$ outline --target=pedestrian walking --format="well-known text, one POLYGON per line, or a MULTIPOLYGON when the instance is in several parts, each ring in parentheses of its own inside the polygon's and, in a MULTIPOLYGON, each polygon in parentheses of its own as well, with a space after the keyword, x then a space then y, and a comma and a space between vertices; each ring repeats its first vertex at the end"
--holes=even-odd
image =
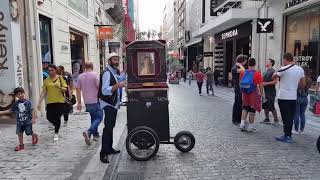
POLYGON ((191 86, 191 84, 193 76, 193 71, 191 70, 189 70, 187 75, 188 79, 189 86, 191 86))
POLYGON ((195 74, 196 79, 199 93, 200 96, 202 96, 202 86, 204 81, 205 75, 202 71, 202 69, 200 69, 200 71, 195 74))
POLYGON ((297 91, 300 81, 303 81, 304 76, 304 72, 302 68, 296 65, 293 60, 293 55, 290 53, 285 53, 283 57, 283 65, 285 65, 273 74, 273 79, 280 78, 279 87, 278 102, 283 123, 283 127, 284 135, 276 138, 276 140, 287 143, 292 143, 294 142, 292 138, 292 132, 293 122, 296 110, 297 91))
POLYGON ((277 112, 274 105, 275 101, 276 93, 276 89, 275 84, 276 86, 277 81, 275 78, 273 81, 272 77, 275 71, 273 68, 275 61, 272 59, 267 59, 265 62, 266 71, 263 76, 263 83, 265 96, 264 100, 265 99, 262 105, 265 115, 265 119, 260 123, 269 124, 271 123, 269 116, 269 113, 272 112, 274 120, 274 125, 279 125, 279 121, 278 119, 277 112))
MULTIPOLYGON (((67 84, 67 91, 65 93, 66 99, 67 97, 70 101, 72 98, 74 85, 73 84, 73 78, 71 74, 72 73, 66 72, 64 66, 58 66, 58 70, 57 73, 62 77, 63 77, 67 84)), ((68 123, 69 118, 69 114, 73 112, 73 105, 68 102, 65 103, 65 108, 63 114, 65 124, 67 121, 68 123)))
POLYGON ((260 112, 261 110, 261 98, 263 94, 263 79, 261 73, 255 69, 256 64, 256 60, 253 58, 249 58, 248 63, 248 69, 246 70, 241 72, 240 77, 240 87, 242 92, 243 100, 243 106, 242 117, 240 127, 241 131, 256 132, 256 130, 254 126, 255 119, 255 115, 256 111, 260 112), (249 114, 249 121, 247 121, 247 118, 249 114))
POLYGON ((242 104, 242 95, 239 82, 239 77, 241 72, 245 70, 244 66, 247 62, 248 57, 245 55, 240 54, 240 55, 237 56, 235 63, 231 70, 232 75, 232 79, 234 86, 234 91, 235 95, 233 108, 232 119, 233 124, 237 125, 238 127, 241 122, 242 104))
POLYGON ((210 67, 208 67, 208 69, 205 75, 206 75, 206 86, 207 94, 210 95, 209 91, 210 92, 211 90, 212 94, 213 95, 214 95, 213 82, 213 73, 210 67))
POLYGON ((220 72, 216 67, 214 71, 214 76, 215 86, 217 87, 219 84, 219 80, 220 72))
POLYGON ((98 140, 100 136, 98 130, 98 128, 103 118, 103 111, 100 106, 97 96, 99 88, 99 75, 98 73, 93 71, 93 66, 92 62, 85 62, 84 66, 85 70, 82 74, 80 74, 77 81, 76 88, 77 102, 78 102, 77 106, 77 110, 81 112, 82 106, 82 104, 81 93, 83 98, 86 110, 90 115, 91 120, 91 124, 88 130, 84 131, 83 134, 85 141, 86 144, 89 145, 91 144, 90 140, 92 135, 93 137, 93 141, 98 141, 98 140))
POLYGON ((299 84, 297 93, 296 110, 295 116, 294 119, 294 127, 293 134, 298 134, 303 133, 306 121, 305 111, 306 111, 308 103, 308 91, 312 84, 312 80, 310 77, 310 70, 307 66, 303 66, 304 74, 305 77, 303 79, 299 84))
POLYGON ((32 143, 33 145, 37 144, 38 140, 38 136, 35 132, 34 134, 32 123, 33 125, 35 123, 37 118, 35 110, 33 108, 31 101, 26 98, 24 89, 20 87, 14 89, 14 95, 19 99, 11 106, 13 107, 9 110, 4 111, 0 112, 0 115, 9 114, 13 112, 16 116, 16 133, 18 136, 19 141, 19 145, 16 146, 15 151, 19 151, 24 149, 24 146, 23 133, 26 133, 27 136, 32 136, 32 143))
POLYGON ((41 108, 41 104, 44 98, 46 97, 46 116, 49 122, 55 127, 54 133, 54 141, 58 141, 59 140, 59 136, 58 134, 60 129, 61 123, 61 117, 64 112, 65 106, 65 94, 67 90, 67 84, 63 77, 59 76, 57 73, 57 67, 52 64, 48 66, 49 73, 49 77, 48 78, 44 80, 41 95, 40 93, 40 97, 37 108, 40 112, 41 108))
POLYGON ((108 59, 108 64, 105 70, 100 77, 100 79, 98 95, 101 108, 104 110, 105 115, 104 124, 105 126, 103 130, 102 141, 102 148, 100 154, 100 160, 104 163, 109 163, 108 155, 120 153, 120 151, 116 150, 112 147, 113 143, 113 129, 115 125, 116 121, 117 113, 119 108, 120 102, 119 92, 119 88, 122 88, 126 86, 126 82, 119 82, 118 80, 119 78, 117 74, 117 70, 119 63, 120 57, 115 53, 111 53, 108 59))
POLYGON ((187 78, 187 73, 186 69, 182 68, 184 69, 181 69, 181 75, 183 79, 184 82, 186 82, 187 78))

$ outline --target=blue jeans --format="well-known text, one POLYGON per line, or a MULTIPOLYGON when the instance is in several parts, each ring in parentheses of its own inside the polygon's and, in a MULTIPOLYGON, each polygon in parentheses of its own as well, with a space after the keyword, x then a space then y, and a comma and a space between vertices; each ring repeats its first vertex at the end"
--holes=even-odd
POLYGON ((306 119, 305 116, 305 112, 307 108, 308 103, 308 99, 307 97, 303 97, 299 96, 297 97, 296 106, 296 111, 294 121, 294 127, 296 131, 303 131, 305 126, 306 119), (300 126, 300 130, 299 128, 300 126))
POLYGON ((99 136, 98 128, 102 120, 103 116, 103 111, 100 107, 100 104, 98 103, 94 103, 96 104, 85 104, 86 110, 90 115, 91 119, 91 125, 89 129, 88 130, 89 134, 95 136, 99 136))

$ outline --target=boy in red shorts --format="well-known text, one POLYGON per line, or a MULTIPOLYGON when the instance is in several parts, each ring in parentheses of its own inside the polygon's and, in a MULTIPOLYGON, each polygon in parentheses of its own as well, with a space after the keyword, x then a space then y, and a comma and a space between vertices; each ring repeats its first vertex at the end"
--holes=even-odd
POLYGON ((36 117, 37 119, 36 114, 34 110, 33 109, 31 101, 25 98, 25 92, 23 88, 19 87, 14 90, 14 94, 18 99, 13 105, 11 109, 6 111, 0 112, 0 115, 7 114, 11 113, 12 112, 16 114, 17 125, 16 132, 18 136, 20 145, 16 146, 15 151, 19 151, 24 149, 23 136, 24 131, 28 136, 32 135, 32 143, 33 145, 37 144, 38 140, 38 135, 33 132, 32 128, 32 124, 35 123, 36 117))
POLYGON ((263 81, 262 77, 261 72, 255 70, 256 62, 254 58, 249 58, 248 63, 249 68, 241 73, 240 76, 240 87, 242 91, 243 108, 241 121, 240 128, 243 131, 256 132, 256 129, 253 127, 255 119, 255 115, 256 111, 260 112, 261 110, 261 98, 263 94, 263 84, 262 86, 263 81), (247 117, 249 114, 249 122, 247 121, 247 117))

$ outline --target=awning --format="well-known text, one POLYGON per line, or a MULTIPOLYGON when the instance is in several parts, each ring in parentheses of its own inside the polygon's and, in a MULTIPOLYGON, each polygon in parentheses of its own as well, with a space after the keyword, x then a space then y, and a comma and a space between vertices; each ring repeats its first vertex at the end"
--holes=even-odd
POLYGON ((202 41, 202 38, 192 38, 186 45, 185 43, 185 47, 187 47, 193 45, 202 41))
POLYGON ((197 31, 193 32, 194 37, 201 37, 205 35, 211 36, 220 32, 238 25, 253 19, 258 18, 258 10, 255 8, 251 8, 249 9, 231 9, 226 12, 223 14, 209 21, 197 31))

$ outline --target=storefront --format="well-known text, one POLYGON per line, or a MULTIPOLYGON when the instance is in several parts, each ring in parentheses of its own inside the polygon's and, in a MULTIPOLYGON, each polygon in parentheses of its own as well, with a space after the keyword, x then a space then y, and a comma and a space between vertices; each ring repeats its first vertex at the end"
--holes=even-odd
POLYGON ((249 21, 234 27, 226 30, 219 33, 214 36, 215 40, 214 60, 215 66, 223 74, 221 74, 224 84, 228 84, 229 74, 231 71, 232 66, 237 55, 241 54, 248 55, 250 58, 251 52, 251 41, 252 25, 252 21, 249 21))
POLYGON ((74 82, 75 84, 79 74, 81 74, 84 70, 84 63, 86 59, 87 55, 87 49, 86 36, 82 34, 72 30, 70 30, 70 42, 71 56, 72 74, 74 82))
POLYGON ((308 6, 291 13, 287 13, 285 16, 285 23, 285 52, 293 53, 296 63, 302 66, 304 65, 309 67, 311 71, 311 78, 315 81, 320 73, 320 3, 316 3, 311 6, 308 6))

